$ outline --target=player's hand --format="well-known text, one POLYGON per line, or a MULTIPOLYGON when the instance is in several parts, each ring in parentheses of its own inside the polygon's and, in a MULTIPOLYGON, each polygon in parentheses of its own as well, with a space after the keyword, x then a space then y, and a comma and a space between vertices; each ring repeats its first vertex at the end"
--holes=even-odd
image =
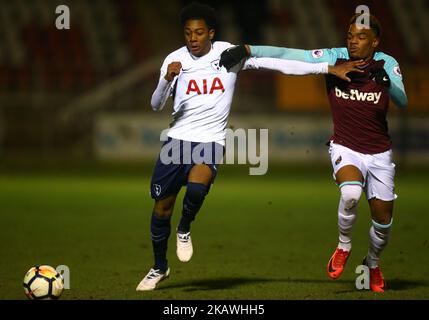
POLYGON ((356 61, 350 61, 337 65, 328 67, 328 73, 336 76, 343 80, 348 81, 346 82, 351 82, 351 80, 347 75, 348 73, 353 72, 363 73, 364 71, 363 70, 359 68, 365 64, 365 60, 360 60, 356 61))
POLYGON ((250 54, 246 45, 240 45, 233 47, 229 48, 222 52, 221 57, 219 63, 220 67, 224 66, 228 71, 233 67, 239 63, 241 62, 241 60, 249 56, 250 54))
POLYGON ((383 87, 389 88, 391 83, 390 78, 384 68, 379 68, 381 69, 376 69, 371 71, 370 74, 370 79, 375 81, 378 85, 385 86, 383 87))
POLYGON ((169 64, 167 68, 167 72, 164 78, 169 82, 173 81, 174 78, 180 73, 182 66, 183 65, 179 62, 173 62, 169 64))

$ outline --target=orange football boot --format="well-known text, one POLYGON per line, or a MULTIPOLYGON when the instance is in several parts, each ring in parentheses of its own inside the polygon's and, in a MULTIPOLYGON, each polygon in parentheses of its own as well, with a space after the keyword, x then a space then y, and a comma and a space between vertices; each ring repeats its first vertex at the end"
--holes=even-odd
MULTIPOLYGON (((384 279, 383 275, 379 266, 375 267, 377 268, 369 268, 370 272, 370 289, 374 292, 383 292, 385 291, 386 283, 384 279)), ((363 261, 363 265, 367 265, 366 256, 363 261)))
POLYGON ((385 290, 385 281, 382 273, 379 267, 377 267, 373 269, 370 269, 370 287, 373 292, 384 292, 385 290))
POLYGON ((329 261, 327 266, 327 270, 328 276, 332 279, 338 279, 344 270, 347 261, 351 251, 347 251, 337 248, 329 261))

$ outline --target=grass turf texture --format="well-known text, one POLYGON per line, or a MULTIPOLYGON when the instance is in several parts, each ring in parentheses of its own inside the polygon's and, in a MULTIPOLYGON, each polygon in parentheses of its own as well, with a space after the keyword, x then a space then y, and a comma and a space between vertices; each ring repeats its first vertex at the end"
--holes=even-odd
POLYGON ((317 169, 281 167, 271 168, 266 176, 249 176, 246 167, 231 168, 224 165, 193 226, 194 256, 189 263, 180 263, 175 255, 175 228, 178 224, 184 188, 179 196, 172 222, 172 234, 170 238, 168 255, 171 272, 170 278, 160 284, 156 292, 135 292, 135 287, 153 264, 150 240, 150 217, 153 204, 148 192, 151 168, 102 170, 92 168, 72 171, 46 170, 29 172, 7 171, 0 173, 0 216, 2 229, 0 233, 0 299, 25 299, 21 283, 25 272, 35 264, 68 265, 71 271, 71 289, 64 292, 62 299, 363 299, 429 299, 428 217, 426 207, 428 170, 399 171, 396 182, 399 197, 395 205, 395 216, 391 241, 382 257, 382 267, 390 289, 383 294, 355 290, 355 269, 367 251, 370 220, 367 202, 361 201, 358 219, 354 231, 353 251, 341 280, 331 281, 326 274, 326 264, 337 243, 337 217, 338 191, 332 180, 329 168, 317 169))

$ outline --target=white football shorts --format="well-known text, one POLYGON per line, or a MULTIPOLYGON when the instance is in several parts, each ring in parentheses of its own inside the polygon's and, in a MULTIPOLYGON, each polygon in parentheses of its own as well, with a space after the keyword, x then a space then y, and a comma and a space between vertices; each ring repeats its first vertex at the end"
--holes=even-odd
POLYGON ((334 173, 333 175, 335 180, 335 175, 343 166, 352 165, 359 169, 364 179, 364 190, 368 199, 376 198, 385 201, 393 201, 398 197, 394 192, 394 187, 395 165, 392 160, 392 151, 391 149, 385 152, 376 154, 365 154, 354 151, 344 146, 334 143, 332 140, 330 144, 329 152, 334 173))

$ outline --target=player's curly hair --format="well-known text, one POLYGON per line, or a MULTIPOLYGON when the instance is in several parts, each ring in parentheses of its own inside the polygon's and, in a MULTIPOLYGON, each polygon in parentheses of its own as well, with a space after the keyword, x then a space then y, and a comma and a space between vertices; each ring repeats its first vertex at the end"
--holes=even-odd
POLYGON ((193 2, 183 8, 180 14, 180 20, 182 25, 185 25, 186 21, 191 20, 199 19, 204 20, 207 25, 209 29, 216 29, 217 23, 216 13, 214 9, 206 4, 202 4, 197 2, 193 2))
MULTIPOLYGON (((381 25, 379 21, 374 15, 371 14, 369 15, 370 19, 370 27, 373 31, 376 37, 379 38, 381 37, 382 31, 381 25)), ((356 23, 356 21, 360 16, 366 14, 364 13, 356 13, 351 19, 349 25, 356 23)))

